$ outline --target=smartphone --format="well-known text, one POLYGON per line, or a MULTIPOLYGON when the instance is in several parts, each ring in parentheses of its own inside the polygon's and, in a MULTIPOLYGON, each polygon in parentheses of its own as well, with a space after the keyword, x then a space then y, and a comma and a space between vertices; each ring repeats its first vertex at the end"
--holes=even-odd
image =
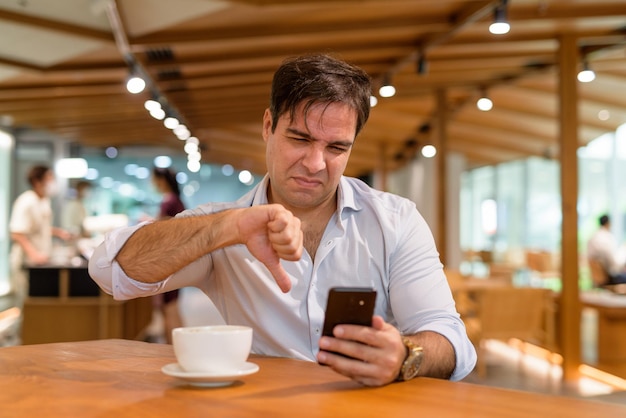
POLYGON ((333 336, 332 332, 335 326, 339 324, 354 324, 358 325, 371 326, 372 318, 374 310, 376 297, 376 292, 373 288, 357 287, 335 287, 330 289, 325 314, 325 319, 322 334, 326 336, 333 336))

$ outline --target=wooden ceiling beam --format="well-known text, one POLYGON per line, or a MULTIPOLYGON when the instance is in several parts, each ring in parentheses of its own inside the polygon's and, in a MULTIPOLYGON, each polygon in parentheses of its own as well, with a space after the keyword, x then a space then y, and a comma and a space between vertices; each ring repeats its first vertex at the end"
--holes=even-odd
POLYGON ((35 27, 41 29, 49 30, 69 35, 101 41, 113 42, 114 38, 111 32, 89 28, 84 26, 75 25, 25 14, 18 13, 4 9, 0 9, 0 20, 5 20, 14 23, 20 23, 24 25, 35 27))
POLYGON ((390 31, 396 33, 403 28, 409 28, 413 31, 438 30, 445 29, 449 24, 448 19, 444 17, 427 16, 417 12, 389 20, 383 19, 360 21, 350 21, 349 16, 339 25, 333 21, 317 21, 296 24, 291 20, 285 20, 281 23, 270 25, 260 24, 228 25, 227 27, 217 24, 213 27, 206 27, 200 30, 194 29, 172 29, 135 37, 129 39, 132 48, 139 49, 153 45, 168 45, 199 42, 211 42, 227 40, 230 42, 251 37, 258 38, 296 37, 300 35, 313 36, 328 36, 332 38, 361 31, 365 34, 379 33, 384 37, 384 31, 390 31))

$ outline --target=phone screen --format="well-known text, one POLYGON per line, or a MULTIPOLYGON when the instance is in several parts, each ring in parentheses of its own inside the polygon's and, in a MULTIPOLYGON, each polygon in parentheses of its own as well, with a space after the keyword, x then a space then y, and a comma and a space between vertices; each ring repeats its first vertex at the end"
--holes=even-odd
POLYGON ((332 331, 337 324, 353 324, 367 326, 371 326, 371 323, 375 305, 376 296, 376 292, 373 288, 355 287, 336 287, 330 289, 326 308, 324 325, 322 334, 328 336, 333 336, 332 331))

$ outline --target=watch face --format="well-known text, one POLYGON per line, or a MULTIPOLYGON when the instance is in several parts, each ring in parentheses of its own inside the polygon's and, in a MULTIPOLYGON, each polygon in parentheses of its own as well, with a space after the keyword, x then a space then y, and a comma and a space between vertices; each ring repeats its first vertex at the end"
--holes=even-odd
POLYGON ((414 378, 417 374, 419 370, 419 366, 421 362, 419 357, 412 360, 415 360, 411 362, 406 369, 404 375, 404 379, 407 380, 414 378))
POLYGON ((409 354, 405 362, 402 375, 403 380, 409 380, 417 376, 422 360, 423 356, 423 352, 421 347, 416 347, 414 346, 409 349, 409 354))

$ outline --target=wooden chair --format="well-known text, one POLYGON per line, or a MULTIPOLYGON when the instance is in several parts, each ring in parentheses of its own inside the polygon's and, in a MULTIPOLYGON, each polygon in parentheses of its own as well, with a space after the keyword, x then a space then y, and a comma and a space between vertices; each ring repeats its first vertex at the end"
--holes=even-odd
POLYGON ((459 270, 444 268, 444 273, 446 277, 454 298, 456 307, 457 310, 462 317, 472 315, 475 309, 474 303, 471 299, 469 293, 464 290, 464 284, 468 278, 462 274, 459 270))
POLYGON ((510 284, 512 284, 516 270, 514 266, 504 263, 492 263, 490 266, 489 275, 489 279, 497 280, 501 280, 510 284))
POLYGON ((13 340, 16 336, 17 328, 19 320, 20 320, 21 312, 20 308, 16 307, 13 307, 0 312, 0 347, 5 345, 5 341, 9 340, 13 340))
POLYGON ((503 286, 483 289, 477 297, 478 305, 477 315, 472 318, 466 318, 465 322, 469 336, 476 348, 478 353, 477 369, 479 376, 484 377, 486 373, 485 351, 485 343, 487 339, 507 340, 514 338, 551 348, 553 341, 553 323, 550 319, 552 299, 550 290, 539 288, 520 288, 503 286))
POLYGON ((588 260, 588 264, 590 271, 591 277, 594 287, 602 287, 609 284, 609 277, 606 271, 602 265, 598 260, 590 258, 588 260))
POLYGON ((528 269, 536 273, 541 277, 560 276, 560 267, 556 264, 555 255, 547 251, 538 251, 530 250, 526 252, 526 261, 528 269))

